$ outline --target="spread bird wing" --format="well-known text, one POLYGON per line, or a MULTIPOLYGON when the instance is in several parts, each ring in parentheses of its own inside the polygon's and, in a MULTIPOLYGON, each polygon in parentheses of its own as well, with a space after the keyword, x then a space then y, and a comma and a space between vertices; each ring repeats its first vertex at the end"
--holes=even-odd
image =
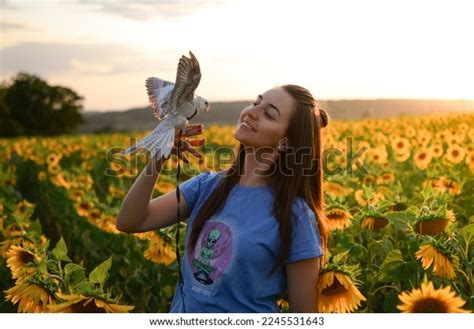
POLYGON ((161 121, 159 123, 155 129, 142 139, 134 145, 125 150, 120 153, 125 154, 132 154, 136 152, 144 153, 150 150, 151 156, 159 158, 163 155, 167 158, 170 153, 174 144, 175 130, 175 124, 176 116, 172 115, 168 115, 161 121))
POLYGON ((177 112, 181 104, 185 102, 189 102, 193 101, 194 97, 194 93, 199 83, 201 78, 201 74, 200 70, 199 63, 193 53, 189 50, 190 58, 188 58, 183 55, 179 60, 175 86, 172 92, 170 102, 171 100, 171 111, 175 113, 177 112))
POLYGON ((153 110, 153 114, 160 120, 165 116, 171 112, 170 100, 172 92, 175 86, 175 84, 169 81, 168 81, 154 77, 148 77, 145 83, 150 104, 153 110))

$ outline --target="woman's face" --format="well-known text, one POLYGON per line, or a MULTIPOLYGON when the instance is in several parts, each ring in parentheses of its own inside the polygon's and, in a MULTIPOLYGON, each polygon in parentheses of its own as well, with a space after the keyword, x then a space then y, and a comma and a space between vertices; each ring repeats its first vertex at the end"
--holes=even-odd
POLYGON ((239 141, 245 146, 264 147, 276 148, 281 140, 285 137, 290 121, 293 103, 293 98, 282 87, 278 87, 269 90, 260 95, 256 96, 254 103, 243 109, 240 115, 236 132, 234 136, 239 141), (246 122, 254 129, 249 129, 244 126, 242 122, 246 122))

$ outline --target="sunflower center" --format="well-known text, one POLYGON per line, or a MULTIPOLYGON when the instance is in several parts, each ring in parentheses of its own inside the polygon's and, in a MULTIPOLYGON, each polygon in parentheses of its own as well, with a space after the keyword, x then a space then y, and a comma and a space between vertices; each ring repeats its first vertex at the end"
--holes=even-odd
POLYGON ((34 256, 31 254, 27 252, 21 252, 20 255, 21 262, 24 264, 28 264, 26 263, 31 262, 34 260, 34 256))
POLYGON ((326 288, 322 291, 322 294, 329 296, 330 295, 337 295, 342 294, 348 291, 337 279, 334 279, 334 281, 332 285, 326 288))
POLYGON ((335 211, 331 213, 327 216, 327 217, 332 220, 339 220, 345 218, 345 216, 344 212, 339 211, 335 211))
POLYGON ((439 299, 431 298, 425 298, 420 300, 415 303, 413 309, 413 313, 445 313, 447 312, 447 308, 445 304, 440 301, 439 299))

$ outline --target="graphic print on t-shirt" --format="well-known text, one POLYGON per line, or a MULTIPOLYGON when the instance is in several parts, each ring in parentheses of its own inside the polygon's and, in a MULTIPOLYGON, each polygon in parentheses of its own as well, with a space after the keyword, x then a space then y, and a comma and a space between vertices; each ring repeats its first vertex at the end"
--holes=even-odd
MULTIPOLYGON (((233 236, 229 226, 221 222, 211 221, 207 221, 204 226, 199 236, 194 253, 188 250, 188 262, 192 275, 196 281, 206 286, 212 286, 222 274, 228 265, 232 257, 233 236)), ((208 295, 210 291, 204 292, 202 288, 193 286, 194 291, 208 295)))

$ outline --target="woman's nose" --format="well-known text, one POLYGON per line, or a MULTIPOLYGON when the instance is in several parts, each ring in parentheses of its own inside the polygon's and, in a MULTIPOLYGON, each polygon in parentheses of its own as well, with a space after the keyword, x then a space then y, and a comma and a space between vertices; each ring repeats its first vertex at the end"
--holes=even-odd
POLYGON ((254 106, 247 111, 247 115, 248 115, 254 119, 256 119, 258 116, 256 112, 258 111, 254 108, 257 108, 254 106))

